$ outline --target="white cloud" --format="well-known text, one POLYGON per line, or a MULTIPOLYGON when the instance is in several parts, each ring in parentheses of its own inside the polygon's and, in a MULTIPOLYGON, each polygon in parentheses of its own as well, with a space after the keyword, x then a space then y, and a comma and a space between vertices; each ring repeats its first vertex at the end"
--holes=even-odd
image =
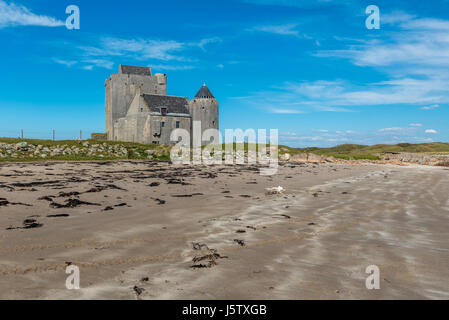
POLYGON ((190 70, 196 68, 196 66, 188 65, 171 65, 157 64, 153 64, 149 66, 153 68, 152 69, 166 70, 171 71, 175 71, 190 70))
POLYGON ((87 70, 91 70, 94 67, 96 67, 108 69, 112 69, 114 65, 115 64, 111 61, 102 59, 88 59, 83 61, 85 63, 92 67, 91 69, 87 69, 87 70))
POLYGON ((295 7, 299 8, 310 7, 315 7, 328 4, 337 5, 335 4, 344 5, 349 5, 355 2, 352 0, 243 0, 243 2, 256 5, 265 5, 276 6, 295 7))
POLYGON ((417 137, 415 137, 413 138, 414 142, 419 143, 426 143, 433 142, 433 139, 429 138, 417 137))
POLYGON ((196 64, 197 60, 189 58, 187 54, 194 50, 205 50, 207 45, 214 43, 222 42, 219 37, 206 38, 196 42, 182 42, 174 40, 160 40, 136 38, 134 39, 127 39, 112 37, 101 37, 93 44, 77 46, 78 50, 76 58, 79 62, 82 68, 86 70, 91 70, 98 67, 99 68, 112 69, 115 62, 130 61, 141 61, 136 63, 143 65, 151 63, 151 66, 158 69, 174 71, 179 70, 188 70, 197 68, 196 64), (158 60, 158 63, 153 63, 153 60, 158 60), (178 63, 183 61, 184 65, 178 63))
POLYGON ((68 67, 70 67, 78 63, 78 61, 71 61, 55 58, 53 58, 53 61, 58 64, 64 65, 68 67))
POLYGON ((436 130, 432 129, 429 129, 425 130, 425 133, 430 134, 435 134, 438 132, 436 130))
POLYGON ((422 127, 422 124, 420 123, 411 123, 410 126, 413 127, 422 127))
POLYGON ((218 37, 214 37, 210 38, 207 38, 203 39, 198 42, 191 43, 192 46, 197 46, 202 49, 205 50, 206 45, 212 44, 215 43, 221 43, 222 41, 222 39, 218 37))
POLYGON ((388 128, 384 128, 377 130, 380 132, 399 132, 407 130, 406 128, 396 127, 392 127, 388 128))
POLYGON ((100 39, 99 43, 94 46, 83 46, 79 47, 85 56, 121 56, 132 57, 137 60, 143 60, 154 59, 164 61, 186 61, 191 60, 177 54, 178 52, 185 51, 194 48, 199 48, 205 51, 205 47, 209 44, 221 42, 221 39, 217 37, 203 39, 197 42, 191 42, 189 43, 172 40, 136 39, 128 39, 109 37, 105 37, 100 39))
POLYGON ((381 21, 382 24, 393 24, 402 23, 408 21, 415 18, 416 16, 400 11, 394 11, 394 12, 382 14, 381 21))
POLYGON ((196 69, 195 61, 179 53, 198 48, 204 50, 207 45, 213 43, 221 42, 221 39, 217 37, 203 39, 197 42, 181 42, 173 40, 134 39, 126 39, 110 37, 102 37, 97 44, 89 46, 80 46, 82 60, 87 65, 83 68, 90 71, 95 67, 99 67, 109 69, 113 68, 114 62, 114 58, 120 58, 121 62, 125 58, 129 60, 145 61, 146 60, 158 60, 166 63, 160 64, 151 63, 152 67, 157 69, 175 71, 196 69), (186 65, 168 64, 174 62, 182 62, 190 62, 186 65))
POLYGON ((81 68, 85 70, 92 70, 96 67, 100 68, 111 69, 113 68, 114 64, 112 61, 101 59, 85 59, 81 61, 69 60, 65 60, 56 58, 52 58, 55 63, 63 65, 70 68, 71 66, 82 64, 81 68))
POLYGON ((400 103, 404 104, 420 102, 423 103, 434 101, 435 98, 431 96, 426 97, 422 91, 428 88, 417 83, 412 87, 407 88, 405 85, 391 85, 383 83, 376 83, 359 88, 344 81, 338 80, 336 81, 322 81, 302 82, 298 83, 288 82, 270 89, 253 93, 252 95, 240 98, 240 100, 266 110, 288 110, 292 113, 325 112, 353 112, 347 107, 355 107, 373 105, 396 104, 400 103))
POLYGON ((295 110, 302 112, 350 112, 362 106, 397 105, 430 105, 430 107, 423 107, 423 109, 431 109, 439 107, 439 103, 449 103, 449 74, 447 79, 434 78, 430 79, 415 79, 407 77, 372 83, 358 84, 356 85, 344 80, 326 81, 321 80, 317 81, 289 82, 256 93, 241 99, 266 110, 275 109, 282 109, 295 110))
POLYGON ((102 38, 99 45, 100 46, 80 47, 86 56, 132 56, 138 60, 156 59, 164 61, 175 60, 183 60, 183 58, 173 54, 174 52, 182 50, 186 45, 180 42, 171 40, 166 41, 156 40, 134 39, 124 39, 108 37, 109 38, 102 38))
POLYGON ((399 142, 403 142, 411 139, 413 136, 417 134, 418 130, 418 128, 414 127, 407 127, 405 128, 401 127, 391 127, 387 128, 383 128, 378 130, 374 132, 374 134, 380 136, 389 137, 396 140, 402 140, 399 142))
MULTIPOLYGON (((345 81, 320 81, 296 83, 286 83, 282 88, 292 101, 300 101, 295 104, 302 105, 307 104, 316 106, 316 109, 320 109, 324 111, 349 111, 336 107, 347 106, 360 106, 381 105, 429 103, 441 100, 441 92, 449 89, 445 82, 436 80, 432 81, 402 79, 402 80, 389 81, 377 83, 369 83, 359 87, 351 84, 345 81)), ((447 98, 449 102, 449 93, 447 98)))
POLYGON ((439 105, 437 104, 434 105, 422 107, 419 109, 426 110, 433 110, 439 107, 439 105))
POLYGON ((399 22, 397 27, 400 32, 384 33, 382 40, 378 39, 359 41, 342 50, 324 50, 317 52, 316 56, 329 57, 336 57, 347 58, 353 61, 354 64, 361 66, 396 66, 403 68, 403 64, 410 65, 414 68, 418 65, 433 67, 444 65, 449 67, 449 37, 447 33, 449 30, 449 21, 436 19, 424 18, 417 19, 413 16, 403 13, 398 16, 390 16, 382 17, 382 24, 386 21, 393 24, 399 22))
POLYGON ((378 71, 385 73, 389 80, 376 83, 369 83, 358 86, 346 84, 344 90, 339 91, 333 105, 381 105, 407 104, 417 106, 428 104, 431 106, 420 107, 424 110, 431 110, 439 107, 439 103, 449 103, 449 33, 449 20, 445 20, 429 18, 419 18, 402 12, 382 15, 382 24, 391 24, 396 31, 384 31, 381 38, 355 39, 339 39, 348 42, 345 48, 338 50, 319 50, 313 55, 325 58, 340 58, 347 59, 357 66, 374 68, 378 71))
POLYGON ((300 110, 290 109, 286 109, 272 108, 271 111, 271 113, 280 114, 300 114, 304 112, 298 111, 300 110))
POLYGON ((295 29, 297 26, 297 24, 285 24, 281 25, 273 25, 257 26, 250 29, 248 30, 251 31, 257 31, 275 34, 282 35, 289 35, 298 37, 299 36, 299 32, 295 29))
POLYGON ((43 15, 39 15, 32 13, 29 9, 24 6, 18 5, 11 3, 9 4, 2 0, 0 0, 0 28, 8 27, 13 26, 38 26, 55 27, 64 26, 65 23, 55 18, 43 15))

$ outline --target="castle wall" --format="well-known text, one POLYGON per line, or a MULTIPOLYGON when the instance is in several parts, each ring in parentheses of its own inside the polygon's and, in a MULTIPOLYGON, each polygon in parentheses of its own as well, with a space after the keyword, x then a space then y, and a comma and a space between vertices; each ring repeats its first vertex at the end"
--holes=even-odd
POLYGON ((121 118, 114 122, 115 137, 117 141, 134 142, 138 142, 139 137, 137 129, 138 127, 137 123, 139 118, 135 115, 129 117, 121 118))
POLYGON ((163 95, 167 95, 167 80, 165 75, 161 74, 157 74, 154 76, 146 76, 130 74, 122 74, 112 74, 110 78, 105 81, 105 119, 106 133, 109 140, 114 140, 114 121, 118 119, 126 116, 130 103, 140 88, 144 92, 163 95))
POLYGON ((130 106, 128 113, 125 117, 119 119, 114 122, 114 140, 129 142, 136 142, 144 144, 155 144, 172 145, 177 142, 170 141, 171 132, 176 129, 176 123, 179 122, 179 128, 187 130, 190 134, 191 124, 191 120, 190 116, 176 116, 174 115, 162 116, 158 114, 150 113, 149 109, 144 100, 140 95, 136 95, 130 106), (163 128, 161 122, 165 122, 163 128))
MULTIPOLYGON (((109 140, 113 140, 154 144, 172 145, 176 143, 169 140, 171 132, 177 128, 184 129, 190 133, 193 129, 193 121, 201 122, 201 126, 198 131, 202 133, 209 129, 219 129, 219 109, 218 102, 206 86, 203 86, 192 101, 187 100, 189 111, 185 110, 185 105, 181 106, 178 97, 165 98, 160 96, 167 96, 167 78, 165 74, 158 73, 153 75, 149 67, 124 66, 120 65, 118 74, 113 74, 105 83, 105 115, 106 133, 109 140), (169 114, 164 116, 155 110, 164 105, 167 104, 169 114)), ((202 145, 208 144, 210 141, 202 141, 202 145)))
POLYGON ((191 122, 191 118, 188 116, 165 116, 167 117, 152 115, 151 117, 152 139, 151 143, 157 142, 158 144, 169 145, 173 145, 177 143, 170 140, 171 132, 176 129, 176 122, 179 122, 179 128, 186 130, 190 133, 191 122), (154 137, 154 133, 160 134, 160 137, 154 137), (164 127, 161 127, 161 122, 164 122, 164 127))
MULTIPOLYGON (((201 121, 201 133, 208 129, 219 129, 219 108, 217 99, 205 98, 199 98, 193 100, 189 102, 190 113, 192 118, 192 126, 194 121, 201 121)), ((202 141, 202 145, 208 144, 208 141, 202 141)), ((193 146, 193 136, 191 143, 193 146)))

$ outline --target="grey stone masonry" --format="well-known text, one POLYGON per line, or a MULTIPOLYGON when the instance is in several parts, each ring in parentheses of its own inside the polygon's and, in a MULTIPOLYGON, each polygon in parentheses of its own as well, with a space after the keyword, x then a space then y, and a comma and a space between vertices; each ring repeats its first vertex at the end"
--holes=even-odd
POLYGON ((167 96, 167 75, 159 73, 153 75, 150 67, 143 67, 120 65, 118 74, 113 74, 105 82, 105 122, 107 139, 110 140, 170 145, 177 143, 169 138, 175 129, 183 129, 191 133, 193 121, 201 121, 201 134, 206 130, 211 128, 218 129, 218 103, 206 85, 202 86, 192 101, 185 97, 167 96))

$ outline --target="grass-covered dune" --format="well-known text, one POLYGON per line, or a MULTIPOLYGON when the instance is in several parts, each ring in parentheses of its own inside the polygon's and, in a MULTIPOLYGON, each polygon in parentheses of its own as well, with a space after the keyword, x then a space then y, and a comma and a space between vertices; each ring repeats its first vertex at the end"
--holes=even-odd
POLYGON ((438 153, 445 153, 449 152, 449 143, 432 142, 434 143, 412 144, 404 143, 393 145, 381 144, 369 146, 364 145, 348 144, 339 145, 334 147, 328 148, 312 148, 296 149, 301 150, 304 152, 315 152, 323 154, 339 153, 344 154, 375 154, 392 153, 409 152, 413 153, 415 152, 438 153))
POLYGON ((166 146, 147 145, 136 143, 109 141, 85 140, 80 141, 72 140, 59 140, 55 141, 49 140, 23 139, 9 138, 0 138, 0 162, 11 161, 45 161, 50 160, 73 161, 100 160, 125 160, 129 159, 138 160, 169 160, 170 152, 170 148, 166 146))
MULTIPOLYGON (((79 141, 75 140, 59 140, 55 141, 49 140, 6 138, 0 138, 0 162, 11 161, 44 161, 51 160, 72 161, 95 160, 125 160, 129 159, 138 160, 169 160, 171 146, 149 145, 129 142, 86 140, 79 141)), ((353 144, 346 144, 328 148, 295 148, 279 145, 279 155, 288 153, 292 156, 303 154, 311 154, 347 160, 380 160, 382 155, 389 153, 419 153, 440 154, 449 153, 449 143, 436 143, 412 144, 405 143, 394 145, 379 144, 370 146, 353 144)), ((243 149, 248 150, 246 142, 243 149)))
POLYGON ((364 159, 369 160, 380 160, 380 156, 390 153, 419 153, 440 154, 449 153, 449 143, 434 142, 434 143, 413 144, 403 143, 394 145, 380 144, 370 146, 353 144, 345 144, 327 148, 319 148, 315 147, 307 148, 297 148, 281 147, 283 148, 293 155, 304 153, 311 153, 328 157, 333 157, 348 160, 360 160, 364 159))

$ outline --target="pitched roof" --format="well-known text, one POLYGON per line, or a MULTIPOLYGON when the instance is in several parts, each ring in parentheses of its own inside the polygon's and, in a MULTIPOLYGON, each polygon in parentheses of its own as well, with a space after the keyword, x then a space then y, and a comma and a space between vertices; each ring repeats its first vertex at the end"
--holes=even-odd
POLYGON ((182 97, 168 96, 149 94, 143 94, 143 98, 148 105, 151 112, 161 112, 160 107, 166 107, 168 114, 172 113, 183 114, 189 114, 189 108, 187 99, 182 97))
POLYGON ((127 66, 129 65, 120 65, 119 70, 120 73, 123 74, 130 74, 137 75, 150 76, 152 75, 151 68, 149 67, 127 66))
POLYGON ((195 98, 210 98, 214 99, 214 97, 210 91, 207 87, 206 84, 203 84, 203 85, 196 95, 195 98))

